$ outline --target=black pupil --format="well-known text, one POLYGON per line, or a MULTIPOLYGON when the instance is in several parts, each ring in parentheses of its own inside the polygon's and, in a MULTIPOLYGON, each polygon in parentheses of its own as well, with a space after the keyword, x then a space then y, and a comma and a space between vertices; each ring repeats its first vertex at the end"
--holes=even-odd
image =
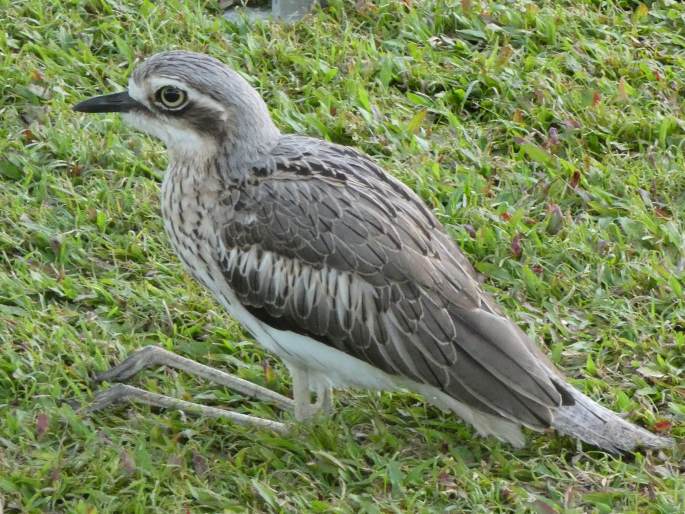
POLYGON ((176 104, 181 98, 181 94, 179 90, 174 88, 166 88, 163 92, 163 97, 166 102, 170 104, 176 104))

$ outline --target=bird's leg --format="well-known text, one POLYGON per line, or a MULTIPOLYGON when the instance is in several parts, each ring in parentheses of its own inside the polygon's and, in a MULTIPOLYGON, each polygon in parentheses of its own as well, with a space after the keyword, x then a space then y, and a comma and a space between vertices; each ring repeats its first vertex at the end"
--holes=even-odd
MULTIPOLYGON (((283 409, 294 409, 295 418, 299 421, 309 419, 319 412, 329 413, 332 409, 332 392, 330 386, 318 381, 314 386, 316 391, 316 402, 311 402, 310 374, 306 368, 289 364, 293 382, 293 400, 256 384, 181 356, 157 346, 146 346, 132 354, 121 363, 96 376, 94 381, 125 382, 141 371, 152 366, 168 366, 225 386, 249 396, 267 401, 283 409)), ((117 403, 132 401, 154 406, 176 409, 209 417, 228 419, 241 424, 273 429, 280 432, 286 432, 286 426, 282 423, 177 399, 143 390, 139 388, 122 384, 118 384, 97 394, 88 411, 95 412, 117 403)))
POLYGON ((200 377, 237 391, 247 396, 267 401, 284 410, 292 409, 295 404, 293 400, 261 386, 222 371, 181 356, 157 346, 151 345, 143 348, 135 352, 122 362, 107 371, 96 376, 95 381, 125 382, 141 371, 149 367, 162 365, 181 370, 192 375, 200 377))
POLYGON ((329 386, 319 382, 315 385, 317 397, 314 403, 311 402, 311 390, 310 383, 311 377, 309 371, 305 368, 290 364, 289 367, 291 373, 293 385, 294 409, 295 418, 299 421, 303 421, 312 417, 321 411, 326 413, 330 413, 332 409, 332 392, 329 386))
POLYGON ((99 392, 96 396, 94 401, 86 411, 93 412, 102 410, 112 405, 124 402, 136 402, 158 407, 176 409, 186 412, 199 414, 206 417, 227 419, 235 423, 248 426, 271 429, 280 433, 286 433, 288 429, 286 425, 282 423, 213 407, 177 399, 154 393, 132 386, 119 383, 104 391, 99 392))
POLYGON ((333 410, 333 393, 331 387, 320 382, 317 386, 316 396, 317 394, 316 400, 313 406, 316 412, 320 411, 327 415, 331 414, 333 410))
POLYGON ((291 372, 293 388, 294 412, 296 420, 302 421, 312 416, 313 414, 311 407, 311 398, 309 386, 309 375, 306 369, 295 366, 288 366, 291 372))

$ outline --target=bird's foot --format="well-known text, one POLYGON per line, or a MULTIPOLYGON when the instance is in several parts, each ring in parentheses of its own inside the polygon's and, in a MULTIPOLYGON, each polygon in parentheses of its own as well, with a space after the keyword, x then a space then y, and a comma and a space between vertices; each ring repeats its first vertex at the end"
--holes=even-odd
POLYGON ((225 372, 181 356, 157 346, 151 345, 136 351, 121 363, 94 377, 96 384, 103 381, 116 382, 125 382, 144 369, 154 366, 165 366, 180 370, 192 375, 200 377, 227 387, 248 396, 269 402, 282 409, 287 410, 293 409, 294 405, 293 400, 271 390, 225 372))
POLYGON ((256 384, 225 372, 183 357, 158 346, 146 346, 132 354, 119 364, 94 377, 94 382, 119 382, 110 388, 97 393, 93 402, 85 412, 96 412, 115 404, 131 401, 159 407, 176 409, 209 417, 228 419, 240 424, 272 429, 282 433, 288 429, 283 423, 238 413, 223 409, 172 398, 121 383, 129 380, 144 369, 154 366, 167 366, 227 387, 250 397, 266 401, 284 410, 293 410, 296 421, 304 421, 310 419, 319 413, 329 414, 332 409, 332 392, 330 386, 324 383, 313 382, 312 386, 316 394, 316 401, 311 402, 310 375, 307 369, 296 367, 290 367, 293 377, 294 400, 256 384))
POLYGON ((223 409, 177 399, 151 392, 132 386, 119 383, 106 390, 99 392, 90 406, 85 411, 90 413, 96 412, 117 404, 127 402, 136 402, 148 405, 170 409, 175 409, 212 418, 226 419, 241 425, 270 429, 280 433, 288 433, 288 427, 284 423, 239 413, 223 409))
MULTIPOLYGON (((293 400, 261 386, 230 374, 183 357, 157 346, 147 346, 133 353, 121 363, 94 377, 95 383, 106 381, 113 382, 122 382, 127 381, 144 369, 154 366, 168 366, 228 387, 250 397, 267 401, 284 410, 292 410, 295 404, 293 400)), ((159 407, 176 409, 208 417, 228 419, 239 424, 272 429, 279 432, 287 431, 286 424, 213 407, 177 399, 151 392, 132 386, 119 383, 108 389, 99 392, 90 406, 86 408, 86 412, 96 412, 112 405, 131 401, 159 407)))

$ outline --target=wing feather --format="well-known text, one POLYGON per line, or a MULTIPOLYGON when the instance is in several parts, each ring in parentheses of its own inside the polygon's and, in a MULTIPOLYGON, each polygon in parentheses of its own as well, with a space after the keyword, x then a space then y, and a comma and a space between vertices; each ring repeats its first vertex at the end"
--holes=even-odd
POLYGON ((222 264, 226 280, 240 298, 260 319, 275 326, 306 334, 390 373, 435 386, 459 401, 486 413, 502 416, 535 428, 549 427, 551 411, 570 397, 542 362, 527 337, 498 311, 479 287, 473 269, 430 212, 408 188, 388 176, 368 159, 350 149, 314 140, 291 137, 275 150, 270 166, 233 190, 222 200, 219 231, 223 245, 222 264), (306 144, 308 152, 296 150, 306 144))

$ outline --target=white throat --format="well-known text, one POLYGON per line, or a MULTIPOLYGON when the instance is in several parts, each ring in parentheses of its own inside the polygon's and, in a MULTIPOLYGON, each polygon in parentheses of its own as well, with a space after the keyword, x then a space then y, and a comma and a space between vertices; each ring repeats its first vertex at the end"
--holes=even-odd
POLYGON ((161 140, 165 145, 171 160, 189 160, 195 162, 205 160, 216 152, 217 148, 216 141, 211 137, 203 137, 192 130, 179 128, 170 124, 165 124, 159 118, 133 112, 123 113, 122 118, 126 124, 153 136, 161 140))

